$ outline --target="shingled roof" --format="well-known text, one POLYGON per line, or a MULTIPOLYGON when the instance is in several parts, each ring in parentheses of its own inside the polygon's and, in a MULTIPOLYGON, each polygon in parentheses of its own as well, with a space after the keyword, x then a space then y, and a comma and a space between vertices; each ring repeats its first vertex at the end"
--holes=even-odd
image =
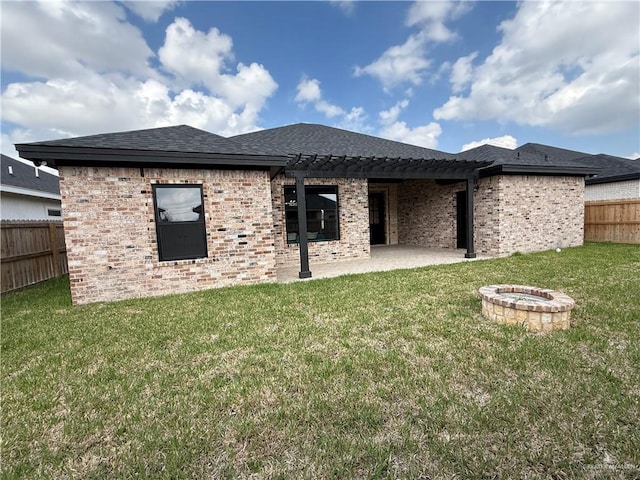
POLYGON ((569 160, 561 159, 555 159, 543 154, 531 151, 517 149, 513 150, 491 145, 483 145, 460 153, 458 157, 462 159, 488 162, 492 165, 480 171, 482 177, 505 173, 520 174, 563 175, 561 174, 590 175, 598 172, 593 166, 580 164, 569 160))
POLYGON ((443 171, 444 164, 409 162, 416 159, 450 163, 449 171, 459 176, 480 168, 482 176, 501 174, 586 175, 598 173, 591 164, 572 161, 587 154, 538 144, 527 144, 515 150, 486 145, 456 154, 426 148, 317 124, 299 123, 292 125, 253 132, 227 138, 185 125, 104 134, 16 145, 22 157, 32 160, 36 163, 45 161, 50 165, 117 165, 191 167, 209 167, 270 168, 273 174, 283 167, 290 171, 300 171, 301 166, 322 168, 315 173, 333 174, 353 172, 353 162, 357 162, 363 176, 369 168, 370 174, 385 173, 385 178, 391 178, 390 169, 399 175, 403 172, 423 175, 443 171))
POLYGON ((186 125, 173 126, 85 136, 49 141, 35 142, 30 145, 95 148, 106 149, 159 151, 172 152, 215 153, 262 155, 267 153, 249 145, 244 145, 219 135, 186 125))
POLYGON ((586 184, 590 184, 607 183, 617 181, 630 180, 640 178, 640 161, 622 158, 605 154, 600 154, 594 155, 582 152, 546 145, 532 143, 527 143, 515 150, 524 153, 544 155, 545 160, 553 164, 570 164, 586 166, 592 168, 597 175, 586 179, 586 184))
MULTIPOLYGON (((0 178, 0 183, 3 187, 7 186, 34 192, 42 192, 48 194, 60 196, 59 181, 59 177, 39 169, 37 177, 35 167, 5 155, 1 155, 0 178)), ((11 192, 18 193, 18 191, 12 189, 11 192)), ((9 190, 4 187, 3 190, 9 190)))
POLYGON ((225 166, 269 168, 286 165, 288 158, 281 156, 274 156, 258 149, 215 134, 186 125, 111 133, 15 145, 22 157, 37 162, 46 161, 50 166, 88 164, 97 165, 180 166, 184 167, 197 166, 225 166))
POLYGON ((570 162, 575 159, 582 157, 589 156, 590 154, 582 152, 536 143, 527 143, 515 149, 517 150, 515 151, 524 152, 546 156, 549 161, 554 162, 570 162))
POLYGON ((573 162, 579 164, 597 168, 599 171, 597 175, 586 179, 586 185, 640 179, 640 160, 633 160, 602 154, 597 155, 589 155, 574 159, 573 162))
POLYGON ((300 123, 234 136, 229 138, 246 146, 250 145, 263 151, 273 154, 287 155, 292 154, 376 157, 439 159, 454 159, 455 155, 439 151, 336 128, 317 124, 300 123))

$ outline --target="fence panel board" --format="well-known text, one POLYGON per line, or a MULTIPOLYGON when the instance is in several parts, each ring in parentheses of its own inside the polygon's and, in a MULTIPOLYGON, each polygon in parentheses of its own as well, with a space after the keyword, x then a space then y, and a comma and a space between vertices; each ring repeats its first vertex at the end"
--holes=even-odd
POLYGON ((585 227, 584 231, 585 241, 629 243, 640 244, 640 199, 628 199, 585 202, 585 227))
POLYGON ((1 244, 0 249, 1 273, 1 292, 3 293, 68 273, 66 250, 63 227, 61 222, 1 222, 0 227, 1 244))

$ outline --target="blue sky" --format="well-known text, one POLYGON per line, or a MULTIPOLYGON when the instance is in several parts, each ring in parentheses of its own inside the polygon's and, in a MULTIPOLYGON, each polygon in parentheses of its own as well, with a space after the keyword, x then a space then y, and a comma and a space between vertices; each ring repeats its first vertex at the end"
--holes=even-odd
POLYGON ((512 148, 531 141, 592 153, 607 153, 624 157, 640 157, 640 2, 617 2, 519 2, 285 2, 105 2, 4 2, 0 5, 2 16, 2 153, 17 157, 13 143, 186 123, 225 136, 300 122, 321 123, 454 153, 484 142, 512 148))

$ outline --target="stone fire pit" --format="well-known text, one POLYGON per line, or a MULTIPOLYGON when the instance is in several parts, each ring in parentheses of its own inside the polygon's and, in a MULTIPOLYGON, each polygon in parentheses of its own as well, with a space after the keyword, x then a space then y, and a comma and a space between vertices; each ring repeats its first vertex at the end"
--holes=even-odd
POLYGON ((479 292, 482 298, 482 314, 489 319, 502 324, 525 326, 529 331, 538 332, 549 332, 570 328, 570 316, 571 310, 575 305, 575 300, 560 292, 528 286, 518 285, 490 285, 479 288, 479 292))

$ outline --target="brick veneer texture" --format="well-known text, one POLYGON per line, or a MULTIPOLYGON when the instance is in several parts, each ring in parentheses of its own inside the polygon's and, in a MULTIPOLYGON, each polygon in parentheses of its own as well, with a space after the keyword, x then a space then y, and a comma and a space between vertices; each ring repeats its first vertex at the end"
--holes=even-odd
POLYGON ((268 172, 260 171, 167 169, 154 169, 99 167, 60 167, 60 182, 72 299, 75 304, 188 292, 236 284, 250 284, 276 280, 269 177, 268 172), (152 184, 201 184, 203 188, 208 258, 159 262, 153 207, 152 184))
POLYGON ((464 183, 442 186, 431 180, 409 180, 400 184, 398 188, 398 242, 401 244, 434 248, 456 248, 456 192, 465 189, 464 183))
MULTIPOLYGON (((522 253, 582 245, 584 224, 584 180, 579 177, 529 176, 495 176, 478 180, 478 189, 474 194, 474 231, 476 252, 489 255, 506 255, 517 252, 522 253)), ((434 180, 410 180, 398 185, 398 243, 435 248, 456 248, 456 192, 466 189, 465 184, 439 185, 434 180)))
MULTIPOLYGON (((368 207, 368 183, 366 179, 355 179, 307 178, 304 185, 338 185, 338 199, 340 239, 335 241, 309 242, 309 263, 324 263, 337 260, 368 258, 370 254, 369 222, 368 207)), ((282 176, 278 176, 271 183, 272 193, 273 227, 275 235, 275 247, 276 263, 277 267, 300 265, 299 246, 295 244, 286 244, 286 228, 284 202, 284 185, 295 185, 295 179, 282 176)))
POLYGON ((582 245, 584 234, 584 181, 582 177, 553 176, 517 176, 498 176, 481 179, 478 190, 475 194, 475 227, 476 249, 479 253, 494 255, 506 255, 518 252, 523 253, 582 245))

